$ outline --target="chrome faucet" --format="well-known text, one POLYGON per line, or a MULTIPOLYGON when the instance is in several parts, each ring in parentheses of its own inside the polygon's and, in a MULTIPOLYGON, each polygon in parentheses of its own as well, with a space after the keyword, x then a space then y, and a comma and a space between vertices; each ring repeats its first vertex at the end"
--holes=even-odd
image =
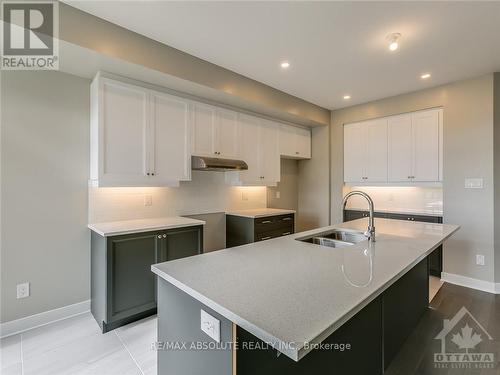
POLYGON ((343 209, 345 209, 347 202, 350 197, 355 195, 359 195, 363 197, 368 201, 369 207, 369 223, 367 231, 363 234, 372 242, 375 242, 375 236, 374 213, 374 206, 373 201, 369 195, 361 191, 350 191, 343 199, 343 209))

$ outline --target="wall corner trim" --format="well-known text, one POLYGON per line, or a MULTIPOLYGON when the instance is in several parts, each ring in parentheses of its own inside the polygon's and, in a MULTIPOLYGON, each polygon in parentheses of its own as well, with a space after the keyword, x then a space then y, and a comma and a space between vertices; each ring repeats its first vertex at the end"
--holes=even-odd
POLYGON ((448 283, 470 288, 490 293, 496 294, 500 294, 500 283, 496 283, 464 276, 460 275, 443 272, 441 274, 441 280, 448 283))
POLYGON ((11 336, 23 332, 42 326, 62 320, 91 311, 90 310, 90 300, 86 300, 81 302, 61 307, 15 320, 10 321, 0 324, 0 338, 11 336))

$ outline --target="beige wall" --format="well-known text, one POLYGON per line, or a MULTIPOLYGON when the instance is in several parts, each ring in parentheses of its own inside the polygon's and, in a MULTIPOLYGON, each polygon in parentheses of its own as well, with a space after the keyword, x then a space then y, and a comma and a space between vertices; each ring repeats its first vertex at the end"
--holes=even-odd
POLYGON ((444 254, 444 272, 456 274, 488 281, 494 281, 494 224, 493 207, 494 201, 493 176, 493 74, 485 76, 377 101, 332 112, 331 127, 331 175, 332 223, 341 221, 342 210, 341 206, 343 178, 343 124, 363 120, 439 106, 444 107, 444 179, 443 188, 444 222, 461 225, 461 229, 446 244, 444 254), (464 189, 464 181, 465 177, 482 177, 484 181, 484 189, 464 189), (475 261, 475 254, 485 254, 486 266, 476 266, 475 261))
POLYGON ((279 182, 276 187, 267 187, 267 201, 268 207, 275 208, 292 209, 297 211, 298 207, 298 161, 290 159, 281 159, 281 177, 279 182), (278 191, 280 195, 280 199, 275 196, 278 191))
POLYGON ((494 154, 494 166, 495 186, 497 187, 495 190, 495 202, 494 206, 495 220, 495 281, 500 284, 500 72, 494 73, 494 154))
MULTIPOLYGON (((228 94, 230 102, 237 102, 244 109, 257 112, 288 121, 309 125, 322 125, 329 124, 330 116, 330 111, 311 103, 244 76, 181 51, 79 10, 61 2, 59 8, 60 18, 59 33, 61 40, 71 45, 81 47, 86 50, 96 52, 104 59, 111 58, 135 64, 189 82, 194 86, 202 86, 220 92, 228 94)), ((64 61, 61 57, 61 67, 65 68, 72 56, 68 56, 64 61)))
POLYGON ((1 84, 1 186, 1 302, 0 321, 4 322, 82 301, 89 299, 89 234, 87 228, 87 185, 89 166, 89 81, 57 72, 2 71, 1 84), (16 284, 30 281, 30 298, 16 300, 16 284))
POLYGON ((330 145, 329 127, 317 127, 312 129, 312 158, 309 160, 303 160, 299 162, 299 177, 298 190, 299 194, 298 203, 298 210, 299 214, 297 222, 297 231, 303 231, 329 225, 330 221, 330 145))

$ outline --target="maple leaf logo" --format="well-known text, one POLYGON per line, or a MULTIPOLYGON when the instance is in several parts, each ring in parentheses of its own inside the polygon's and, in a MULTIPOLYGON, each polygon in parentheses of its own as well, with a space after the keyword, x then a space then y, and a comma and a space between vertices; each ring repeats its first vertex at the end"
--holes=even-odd
POLYGON ((457 345, 461 349, 465 349, 467 354, 469 349, 472 349, 482 341, 480 334, 474 333, 473 335, 473 329, 466 324, 461 330, 461 333, 453 334, 451 341, 457 345))

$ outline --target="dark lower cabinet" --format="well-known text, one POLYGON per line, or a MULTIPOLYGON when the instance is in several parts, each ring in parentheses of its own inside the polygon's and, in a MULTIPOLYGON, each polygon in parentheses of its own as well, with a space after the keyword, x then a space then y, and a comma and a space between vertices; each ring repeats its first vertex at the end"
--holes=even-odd
POLYGON ((294 233, 294 214, 289 214, 256 218, 238 216, 238 215, 227 215, 226 216, 226 246, 227 248, 265 240, 288 235, 294 233))
MULTIPOLYGON (((394 213, 375 212, 375 217, 399 220, 423 222, 436 223, 442 223, 443 221, 442 217, 422 215, 413 215, 394 213)), ((442 245, 441 245, 433 251, 429 256, 429 274, 437 277, 441 277, 443 258, 442 249, 442 245)), ((345 222, 370 216, 367 211, 347 209, 343 211, 343 221, 345 222)))
POLYGON ((156 294, 157 283, 155 275, 151 271, 151 265, 157 263, 202 253, 203 244, 203 226, 196 226, 169 230, 105 237, 93 232, 91 238, 91 312, 102 329, 103 333, 128 323, 156 313, 156 294))

